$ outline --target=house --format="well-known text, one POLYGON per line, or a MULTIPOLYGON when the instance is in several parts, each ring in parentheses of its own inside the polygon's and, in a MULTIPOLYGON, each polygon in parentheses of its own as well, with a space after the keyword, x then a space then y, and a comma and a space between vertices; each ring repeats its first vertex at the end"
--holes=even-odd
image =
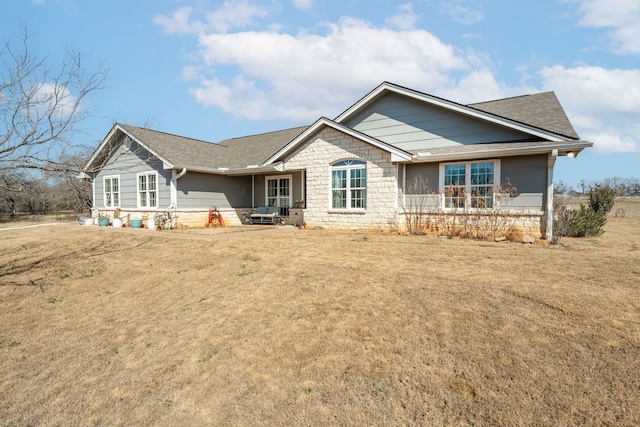
POLYGON ((504 210, 505 215, 515 215, 529 234, 550 237, 553 214, 553 172, 557 156, 575 157, 592 143, 579 139, 554 93, 550 92, 464 105, 394 84, 385 81, 334 119, 320 117, 313 125, 211 143, 124 124, 115 124, 84 166, 82 176, 93 181, 95 207, 111 216, 116 209, 133 216, 152 215, 171 206, 176 210, 180 223, 203 227, 210 207, 218 207, 227 223, 238 224, 259 206, 278 206, 284 220, 329 228, 389 229, 402 226, 406 218, 407 201, 416 195, 409 184, 419 179, 431 189, 426 209, 441 215, 456 212, 480 212, 487 208, 504 210), (498 186, 506 182, 517 188, 517 194, 504 206, 497 205, 498 186))

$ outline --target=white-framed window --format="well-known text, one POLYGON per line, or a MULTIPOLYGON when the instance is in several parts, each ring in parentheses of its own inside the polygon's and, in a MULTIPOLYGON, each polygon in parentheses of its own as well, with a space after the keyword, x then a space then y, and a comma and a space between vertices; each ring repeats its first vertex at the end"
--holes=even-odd
POLYGON ((496 186, 500 181, 500 160, 482 160, 477 161, 450 163, 444 163, 440 165, 440 191, 443 196, 443 205, 444 209, 470 208, 474 209, 493 208, 495 201, 495 192, 496 186))
POLYGON ((120 206, 120 188, 119 184, 120 176, 105 176, 103 181, 104 197, 104 207, 113 208, 120 206))
POLYGON ((292 175, 283 175, 281 176, 267 176, 265 182, 266 206, 275 206, 280 208, 280 215, 287 217, 289 216, 289 209, 292 204, 292 193, 291 191, 292 175))
POLYGON ((137 174, 137 199, 139 208, 156 208, 158 205, 158 176, 157 172, 145 172, 137 174))
POLYGON ((331 209, 366 209, 366 196, 367 192, 366 185, 366 163, 359 160, 344 160, 333 164, 331 170, 331 209))

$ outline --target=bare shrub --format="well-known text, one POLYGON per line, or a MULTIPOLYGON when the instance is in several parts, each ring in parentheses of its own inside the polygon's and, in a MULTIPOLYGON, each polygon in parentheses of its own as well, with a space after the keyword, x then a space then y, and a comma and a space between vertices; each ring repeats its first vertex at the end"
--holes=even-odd
POLYGON ((614 215, 616 217, 624 218, 626 215, 626 207, 618 207, 615 212, 614 215))
POLYGON ((522 237, 522 232, 516 225, 519 215, 516 213, 507 211, 510 201, 518 195, 516 187, 507 180, 504 184, 493 186, 491 198, 487 198, 485 194, 476 193, 468 194, 463 186, 451 186, 443 193, 445 209, 440 209, 437 215, 437 231, 443 235, 487 239, 494 239, 498 237, 505 237, 512 240, 522 237))
POLYGON ((407 232, 413 235, 423 234, 429 228, 428 221, 429 200, 433 193, 428 186, 428 181, 420 176, 413 178, 407 186, 406 192, 402 206, 407 232))

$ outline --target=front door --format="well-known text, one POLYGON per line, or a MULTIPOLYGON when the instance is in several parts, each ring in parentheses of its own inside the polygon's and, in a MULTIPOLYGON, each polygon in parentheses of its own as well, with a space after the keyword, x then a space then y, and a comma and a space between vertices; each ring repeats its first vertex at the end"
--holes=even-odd
POLYGON ((267 198, 266 202, 267 206, 276 206, 280 208, 280 215, 284 217, 289 217, 289 208, 291 205, 291 175, 286 176, 280 176, 268 177, 266 183, 266 192, 267 198))

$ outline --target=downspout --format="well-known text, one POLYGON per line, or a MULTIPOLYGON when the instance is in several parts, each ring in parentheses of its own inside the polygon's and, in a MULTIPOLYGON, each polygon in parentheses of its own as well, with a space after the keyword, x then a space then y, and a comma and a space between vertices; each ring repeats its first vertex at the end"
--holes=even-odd
POLYGON ((553 226, 554 212, 553 205, 554 197, 553 174, 555 163, 557 159, 558 154, 558 150, 554 149, 550 154, 549 152, 548 161, 547 186, 547 191, 546 212, 547 216, 546 220, 546 241, 551 242, 553 235, 553 226))
POLYGON ((176 170, 172 170, 171 187, 171 204, 175 209, 177 206, 177 180, 186 174, 188 168, 184 167, 180 172, 176 173, 176 170))

